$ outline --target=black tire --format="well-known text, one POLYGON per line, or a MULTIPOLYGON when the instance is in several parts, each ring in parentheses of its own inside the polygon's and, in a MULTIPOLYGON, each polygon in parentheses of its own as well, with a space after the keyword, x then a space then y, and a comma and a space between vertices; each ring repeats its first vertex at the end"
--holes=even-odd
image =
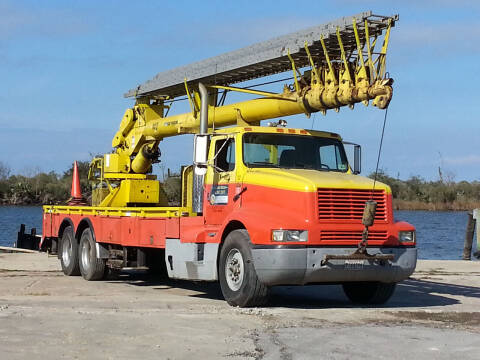
POLYGON ((149 249, 146 256, 146 265, 148 268, 148 274, 155 278, 164 279, 168 278, 168 273, 166 264, 165 259, 165 249, 149 249))
POLYGON ((79 251, 78 250, 79 262, 79 266, 81 274, 84 279, 89 281, 94 280, 99 280, 104 278, 106 274, 106 261, 97 257, 95 240, 94 241, 92 232, 90 228, 86 228, 82 233, 80 240, 79 251))
POLYGON ((368 282, 354 282, 352 283, 344 283, 343 288, 344 292, 349 299, 354 303, 363 304, 384 304, 390 299, 394 292, 396 287, 396 283, 368 282))
POLYGON ((61 265, 63 273, 68 276, 75 276, 80 275, 79 265, 78 258, 78 244, 75 238, 72 226, 67 226, 64 230, 62 235, 61 242, 61 253, 60 257, 61 261, 61 265))
POLYGON ((269 288, 259 281, 254 267, 250 244, 249 233, 245 230, 241 229, 230 232, 226 238, 221 250, 220 255, 218 271, 221 289, 225 300, 232 306, 246 307, 259 306, 264 305, 268 300, 269 288), (234 271, 238 272, 237 277, 234 271))

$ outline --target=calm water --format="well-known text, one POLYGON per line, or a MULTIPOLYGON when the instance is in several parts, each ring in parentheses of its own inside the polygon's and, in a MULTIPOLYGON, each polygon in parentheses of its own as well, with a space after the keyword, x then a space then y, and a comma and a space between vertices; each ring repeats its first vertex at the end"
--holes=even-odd
MULTIPOLYGON (((414 225, 417 230, 417 239, 419 251, 419 258, 424 259, 460 259, 462 255, 467 218, 467 212, 438 212, 416 211, 397 211, 395 214, 396 220, 401 220, 406 221, 414 225)), ((11 246, 15 242, 20 225, 22 223, 26 224, 28 233, 32 227, 37 227, 37 233, 41 233, 41 229, 42 211, 41 207, 20 207, 0 206, 0 246, 11 246)))
POLYGON ((42 207, 24 206, 0 206, 0 246, 11 246, 16 241, 18 232, 22 223, 26 225, 26 232, 30 233, 31 228, 35 227, 38 235, 42 233, 42 207))
MULTIPOLYGON (((417 245, 420 259, 441 259, 456 260, 462 258, 466 227, 467 225, 467 212, 438 211, 434 212, 426 211, 395 211, 395 219, 398 221, 407 221, 416 227, 417 233, 417 245)), ((476 248, 476 243, 474 238, 474 248, 476 248)))

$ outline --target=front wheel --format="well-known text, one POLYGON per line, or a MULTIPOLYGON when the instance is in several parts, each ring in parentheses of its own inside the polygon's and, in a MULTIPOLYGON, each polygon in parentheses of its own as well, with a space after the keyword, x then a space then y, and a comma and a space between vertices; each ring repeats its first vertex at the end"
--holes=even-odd
POLYGON ((242 229, 232 231, 226 238, 220 253, 219 266, 218 270, 221 288, 224 298, 230 305, 242 307, 257 306, 264 305, 268 300, 269 288, 259 281, 255 270, 250 245, 250 239, 247 231, 242 229))
POLYGON ((343 289, 346 295, 352 302, 362 304, 383 304, 387 302, 391 297, 395 291, 396 283, 368 282, 354 282, 350 283, 343 283, 343 289))
POLYGON ((83 232, 81 236, 79 250, 79 264, 80 270, 82 277, 86 280, 100 280, 105 276, 106 272, 106 265, 105 260, 97 257, 95 242, 93 238, 92 232, 90 228, 86 228, 83 232))

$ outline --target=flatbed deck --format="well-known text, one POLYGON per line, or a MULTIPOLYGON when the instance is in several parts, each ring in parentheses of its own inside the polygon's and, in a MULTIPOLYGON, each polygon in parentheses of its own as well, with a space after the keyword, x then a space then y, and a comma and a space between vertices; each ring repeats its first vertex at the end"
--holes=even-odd
POLYGON ((157 218, 162 217, 166 218, 186 216, 190 215, 187 208, 181 207, 106 207, 84 206, 70 206, 48 205, 43 207, 45 214, 61 214, 76 215, 111 216, 140 217, 146 218, 147 217, 152 217, 157 218))

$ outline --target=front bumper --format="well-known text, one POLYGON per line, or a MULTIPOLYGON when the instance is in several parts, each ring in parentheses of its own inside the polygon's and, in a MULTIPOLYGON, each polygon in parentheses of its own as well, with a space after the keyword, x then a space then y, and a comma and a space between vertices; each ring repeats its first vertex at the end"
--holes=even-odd
POLYGON ((364 281, 398 282, 407 278, 414 272, 417 259, 417 249, 413 247, 367 247, 368 254, 394 254, 394 261, 379 261, 373 260, 353 261, 333 259, 325 261, 326 255, 351 255, 357 248, 347 247, 303 247, 299 248, 283 246, 252 246, 252 253, 255 268, 260 281, 267 285, 301 285, 309 283, 334 283, 364 281))

